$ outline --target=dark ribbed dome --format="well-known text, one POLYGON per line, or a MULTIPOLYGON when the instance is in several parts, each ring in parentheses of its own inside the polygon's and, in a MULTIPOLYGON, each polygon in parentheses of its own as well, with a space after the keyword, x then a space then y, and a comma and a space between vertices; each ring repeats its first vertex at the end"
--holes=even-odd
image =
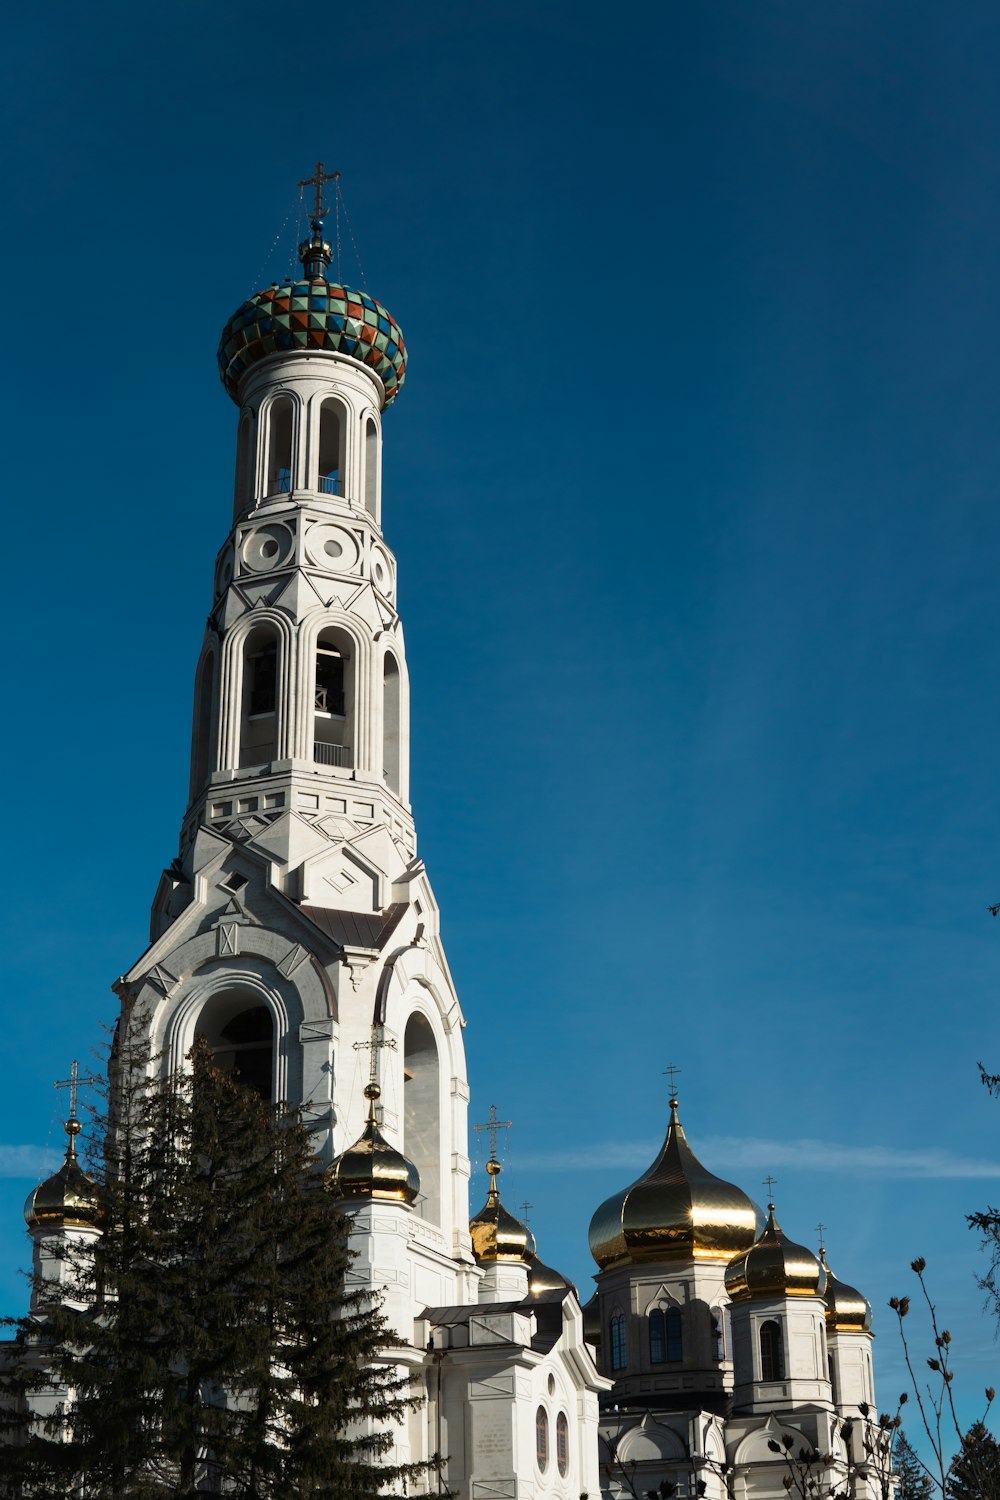
POLYGON ((64 1225, 98 1227, 103 1219, 99 1189, 93 1179, 82 1170, 77 1160, 75 1140, 81 1129, 80 1122, 73 1117, 65 1123, 68 1142, 64 1161, 58 1171, 34 1189, 25 1201, 24 1216, 29 1228, 64 1225))
POLYGON ((728 1266, 725 1275, 726 1290, 733 1301, 750 1300, 757 1296, 770 1297, 822 1296, 826 1289, 827 1274, 819 1259, 805 1247, 796 1244, 787 1238, 776 1221, 774 1207, 771 1202, 764 1232, 752 1247, 728 1266))
POLYGON ((381 1092, 377 1084, 371 1083, 364 1090, 369 1102, 369 1113, 362 1136, 327 1168, 324 1180, 329 1191, 339 1198, 402 1202, 412 1206, 419 1194, 420 1180, 416 1166, 382 1136, 376 1121, 375 1106, 381 1092))
POLYGON ((590 1250, 600 1268, 680 1257, 707 1259, 728 1258, 753 1244, 758 1225, 757 1209, 750 1198, 739 1188, 713 1175, 700 1163, 689 1146, 677 1114, 677 1098, 670 1100, 671 1115, 666 1139, 655 1162, 637 1181, 606 1200, 592 1217, 589 1234, 590 1250))

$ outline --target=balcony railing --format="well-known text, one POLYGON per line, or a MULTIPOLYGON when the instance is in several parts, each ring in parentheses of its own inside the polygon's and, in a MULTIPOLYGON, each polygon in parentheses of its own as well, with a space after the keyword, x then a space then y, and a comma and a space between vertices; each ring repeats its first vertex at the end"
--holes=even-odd
POLYGON ((265 743, 257 745, 241 747, 239 764, 241 769, 269 764, 274 758, 275 748, 274 743, 265 743))
POLYGON ((349 747, 318 741, 314 741, 314 761, 318 764, 349 768, 352 764, 351 752, 349 747))
POLYGON ((270 479, 267 488, 267 495, 286 494, 291 492, 292 484, 291 470, 287 468, 279 468, 277 476, 270 479))
POLYGON ((341 492, 340 481, 340 469, 319 475, 319 492, 334 496, 340 496, 341 492))

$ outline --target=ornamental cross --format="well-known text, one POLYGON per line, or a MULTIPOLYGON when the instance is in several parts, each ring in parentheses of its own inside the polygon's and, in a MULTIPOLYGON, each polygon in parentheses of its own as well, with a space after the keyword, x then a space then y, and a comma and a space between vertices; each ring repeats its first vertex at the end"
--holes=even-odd
POLYGON ((81 1079, 79 1072, 79 1065, 77 1060, 72 1061, 69 1079, 54 1082, 54 1089, 68 1088, 70 1092, 69 1101, 69 1118, 75 1120, 77 1116, 77 1105, 78 1087, 81 1083, 88 1085, 96 1081, 93 1075, 86 1075, 81 1079))
POLYGON ((511 1128, 513 1122, 509 1120, 498 1120, 495 1103, 490 1105, 488 1122, 476 1123, 473 1128, 478 1132, 489 1130, 490 1146, 490 1160, 496 1160, 497 1134, 498 1130, 511 1128))
POLYGON ((821 1250, 825 1250, 825 1230, 827 1226, 822 1223, 820 1223, 815 1227, 819 1237, 819 1246, 821 1250))
POLYGON ((325 164, 321 161, 316 162, 313 176, 299 181, 300 189, 312 185, 315 189, 315 200, 311 216, 315 219, 321 220, 326 217, 327 210, 323 202, 322 191, 326 182, 338 180, 341 175, 339 171, 325 172, 325 164))
POLYGON ((664 1071, 663 1076, 669 1076, 670 1082, 671 1097, 675 1098, 677 1094, 676 1077, 682 1070, 674 1064, 670 1064, 664 1071))
POLYGON ((534 1206, 526 1199, 521 1205, 523 1219, 523 1223, 527 1226, 529 1222, 529 1212, 534 1206))
POLYGON ((354 1042, 354 1050, 371 1050, 369 1083, 373 1084, 377 1083, 378 1061, 378 1054, 381 1049, 395 1050, 397 1045, 395 1037, 386 1037, 384 1025, 376 1022, 372 1024, 370 1040, 354 1042))
POLYGON ((773 1199, 773 1188, 776 1183, 776 1179, 769 1175, 764 1180, 764 1184, 768 1190, 769 1204, 773 1199))

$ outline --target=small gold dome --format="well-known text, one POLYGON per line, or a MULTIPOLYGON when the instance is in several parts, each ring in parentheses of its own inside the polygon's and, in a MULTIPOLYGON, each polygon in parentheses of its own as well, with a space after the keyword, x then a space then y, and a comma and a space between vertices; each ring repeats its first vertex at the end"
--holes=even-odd
POLYGON ((829 1332, 869 1332, 871 1328, 872 1312, 870 1303, 859 1291, 838 1279, 831 1271, 826 1261, 825 1250, 821 1248, 819 1256, 827 1277, 824 1299, 826 1306, 826 1324, 829 1332))
POLYGON ((34 1189, 25 1201, 24 1216, 30 1228, 70 1225, 74 1226, 99 1227, 103 1217, 98 1184, 79 1167, 76 1152, 76 1137, 82 1128, 77 1118, 70 1118, 64 1125, 68 1140, 64 1162, 58 1171, 34 1189))
POLYGON ((666 1139, 654 1164, 635 1182, 606 1200, 594 1214, 588 1233, 591 1253, 601 1270, 611 1267, 681 1257, 704 1259, 727 1259, 752 1245, 758 1229, 757 1208, 741 1189, 713 1175, 697 1160, 687 1141, 677 1113, 677 1098, 670 1099, 670 1120, 666 1139))
POLYGON ((377 1125, 375 1107, 381 1091, 377 1084, 371 1082, 364 1090, 369 1102, 369 1113, 361 1138, 333 1161, 324 1174, 324 1181, 328 1190, 337 1197, 352 1199, 367 1198, 413 1204, 420 1191, 419 1174, 414 1164, 384 1138, 377 1125))
POLYGON ((768 1205, 768 1219, 763 1233, 751 1248, 731 1262, 725 1273, 725 1289, 733 1301, 747 1300, 760 1296, 822 1296, 826 1290, 827 1274, 821 1262, 805 1247, 793 1243, 784 1234, 776 1220, 773 1202, 768 1205))
POLYGON ((469 1227, 474 1253, 478 1262, 501 1262, 530 1264, 532 1257, 536 1257, 536 1245, 531 1231, 504 1208, 500 1200, 497 1178, 501 1170, 501 1164, 492 1157, 486 1164, 486 1170, 490 1177, 490 1187, 485 1205, 470 1221, 469 1227))
POLYGON ((570 1290, 576 1293, 576 1287, 570 1280, 554 1269, 546 1265, 534 1254, 528 1257, 529 1277, 529 1295, 535 1297, 545 1292, 570 1290))

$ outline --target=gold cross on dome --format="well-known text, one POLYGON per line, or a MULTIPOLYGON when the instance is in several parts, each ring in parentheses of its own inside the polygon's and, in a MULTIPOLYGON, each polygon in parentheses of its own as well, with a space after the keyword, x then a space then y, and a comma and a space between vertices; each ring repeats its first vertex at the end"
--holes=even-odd
POLYGON ((682 1070, 677 1066, 670 1063, 664 1071, 663 1076, 669 1076, 670 1082, 670 1086, 671 1098, 676 1098, 677 1092, 676 1078, 682 1070))
POLYGON ((322 190, 326 182, 338 180, 341 175, 339 171, 325 172, 325 164, 321 161, 316 161, 313 176, 299 181, 300 189, 312 185, 315 189, 315 200, 311 217, 317 219, 323 219, 327 212, 322 197, 322 190))
POLYGON ((487 1122, 478 1123, 473 1126, 475 1131, 480 1132, 485 1130, 489 1132, 490 1146, 490 1160, 496 1160, 496 1154, 497 1134, 498 1130, 511 1128, 513 1122, 509 1120, 500 1121, 497 1117, 497 1112, 495 1104, 491 1104, 489 1111, 489 1118, 487 1122))
POLYGON ((381 1049, 395 1050, 397 1045, 395 1037, 386 1037, 384 1025, 380 1023, 373 1023, 370 1040, 354 1042, 354 1050, 370 1050, 370 1075, 369 1082, 373 1084, 377 1083, 378 1061, 378 1054, 381 1049))
POLYGON ((81 1083, 87 1085, 96 1081, 93 1075, 87 1075, 82 1078, 80 1077, 78 1060, 72 1060, 69 1079, 54 1082, 54 1089, 68 1088, 70 1092, 69 1101, 69 1118, 75 1120, 77 1116, 77 1105, 78 1087, 81 1083))

